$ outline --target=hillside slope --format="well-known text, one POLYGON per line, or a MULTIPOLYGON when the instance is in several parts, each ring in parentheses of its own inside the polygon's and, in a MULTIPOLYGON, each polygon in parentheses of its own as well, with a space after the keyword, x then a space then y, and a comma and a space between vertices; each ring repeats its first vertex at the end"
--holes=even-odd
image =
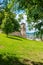
MULTIPOLYGON (((20 59, 21 62, 23 62, 23 59, 29 59, 24 61, 24 64, 26 62, 28 63, 28 60, 30 60, 35 62, 43 62, 43 42, 40 41, 39 43, 38 41, 27 40, 27 39, 24 39, 20 37, 16 37, 16 36, 10 36, 7 38, 5 34, 2 34, 0 33, 0 55, 2 55, 3 58, 5 59, 8 54, 8 56, 14 56, 17 57, 18 59, 20 59)), ((6 64, 6 65, 11 65, 11 64, 6 64)), ((19 64, 15 64, 15 65, 19 65, 19 64)), ((12 65, 14 65, 13 63, 12 65)), ((41 65, 43 65, 42 63, 41 65)), ((0 62, 0 63, 2 63, 0 62)), ((2 64, 1 64, 2 65, 2 64)), ((5 64, 4 64, 5 65, 5 64)), ((31 65, 31 64, 30 64, 31 65)))

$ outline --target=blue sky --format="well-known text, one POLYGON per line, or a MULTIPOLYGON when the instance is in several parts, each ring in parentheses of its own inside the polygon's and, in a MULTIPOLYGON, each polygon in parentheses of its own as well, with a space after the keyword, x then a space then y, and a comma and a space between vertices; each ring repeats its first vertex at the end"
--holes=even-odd
POLYGON ((20 14, 24 13, 24 10, 19 10, 15 11, 16 14, 20 14))
POLYGON ((0 0, 0 2, 1 4, 3 0, 0 0))

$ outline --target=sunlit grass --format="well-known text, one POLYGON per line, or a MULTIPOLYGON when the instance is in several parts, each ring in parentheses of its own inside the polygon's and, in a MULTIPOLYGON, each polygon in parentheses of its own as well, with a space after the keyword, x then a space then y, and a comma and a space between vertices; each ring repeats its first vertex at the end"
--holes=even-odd
POLYGON ((0 32, 0 54, 4 54, 8 55, 6 54, 14 55, 19 58, 25 58, 30 60, 39 62, 43 62, 43 42, 39 41, 40 42, 36 41, 35 41, 24 39, 20 37, 13 36, 9 36, 7 39, 7 36, 5 34, 1 34, 0 32))

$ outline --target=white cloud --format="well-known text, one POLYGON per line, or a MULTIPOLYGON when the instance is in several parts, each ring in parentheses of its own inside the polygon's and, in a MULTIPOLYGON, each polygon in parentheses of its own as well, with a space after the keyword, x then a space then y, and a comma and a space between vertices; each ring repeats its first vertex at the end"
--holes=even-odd
MULTIPOLYGON (((30 33, 34 33, 35 32, 35 28, 34 28, 30 31, 28 28, 27 17, 24 12, 23 14, 23 18, 25 18, 21 20, 20 24, 23 23, 27 24, 26 25, 26 32, 30 33)), ((18 18, 19 14, 17 14, 16 19, 18 18)), ((33 24, 33 23, 32 22, 32 24, 33 24)))

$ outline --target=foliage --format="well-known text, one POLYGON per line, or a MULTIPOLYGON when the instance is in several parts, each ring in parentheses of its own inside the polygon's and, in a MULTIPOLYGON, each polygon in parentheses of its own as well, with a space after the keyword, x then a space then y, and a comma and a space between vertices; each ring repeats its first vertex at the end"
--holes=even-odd
MULTIPOLYGON (((37 20, 42 20, 43 18, 43 0, 26 0, 28 1, 24 0, 17 0, 19 3, 19 9, 22 9, 26 12, 27 18, 28 23, 34 22, 35 23, 39 21, 37 20)), ((35 28, 37 27, 40 32, 41 34, 41 38, 43 33, 43 32, 41 28, 41 24, 42 23, 38 24, 37 25, 35 28), (39 30, 39 29, 40 29, 41 30, 39 30)), ((43 26, 43 25, 42 24, 42 26, 43 26)))
POLYGON ((19 3, 19 7, 20 9, 24 9, 26 12, 28 16, 28 18, 32 18, 32 16, 34 20, 35 20, 39 19, 43 17, 43 0, 26 0, 28 1, 24 0, 17 0, 19 3))
POLYGON ((0 26, 2 23, 3 18, 4 20, 4 12, 2 11, 0 11, 0 26))
POLYGON ((23 14, 19 14, 18 17, 18 21, 20 22, 23 18, 23 14))
POLYGON ((1 23, 2 23, 2 28, 4 32, 8 35, 10 32, 13 32, 13 31, 19 31, 20 26, 18 22, 15 18, 16 17, 16 14, 11 11, 13 5, 14 5, 15 0, 3 0, 3 3, 1 5, 3 5, 3 7, 1 6, 2 8, 1 10, 2 10, 3 14, 2 13, 0 14, 1 16, 0 19, 2 20, 1 23), (2 14, 4 17, 2 17, 2 14), (4 7, 4 8, 3 8, 4 7), (4 14, 4 15, 3 14, 4 14))
POLYGON ((3 2, 5 6, 4 6, 6 10, 10 10, 9 11, 13 10, 14 13, 15 9, 17 10, 21 10, 22 9, 26 12, 28 20, 31 20, 29 21, 34 20, 32 21, 37 20, 43 18, 43 0, 27 0, 29 1, 23 0, 3 0, 3 2))
POLYGON ((14 26, 13 30, 15 31, 20 31, 19 28, 20 30, 20 26, 19 23, 16 19, 12 19, 12 22, 14 26))
POLYGON ((28 29, 31 31, 33 29, 33 25, 32 24, 28 24, 28 29))
POLYGON ((35 26, 36 29, 38 29, 38 34, 40 34, 40 37, 42 41, 43 29, 43 21, 42 19, 40 23, 40 20, 35 26))
POLYGON ((2 22, 2 28, 4 32, 8 35, 10 33, 14 31, 19 31, 20 26, 18 22, 15 18, 15 14, 14 14, 11 12, 7 12, 5 11, 4 13, 5 17, 2 22))
POLYGON ((9 18, 5 18, 3 21, 2 25, 2 29, 7 35, 12 32, 13 32, 14 25, 13 25, 11 20, 9 18))
POLYGON ((16 0, 3 0, 1 4, 0 2, 1 8, 1 9, 5 9, 6 11, 10 10, 9 11, 13 10, 13 6, 15 10, 14 4, 15 6, 16 0), (3 6, 2 7, 2 5, 3 5, 3 6))

